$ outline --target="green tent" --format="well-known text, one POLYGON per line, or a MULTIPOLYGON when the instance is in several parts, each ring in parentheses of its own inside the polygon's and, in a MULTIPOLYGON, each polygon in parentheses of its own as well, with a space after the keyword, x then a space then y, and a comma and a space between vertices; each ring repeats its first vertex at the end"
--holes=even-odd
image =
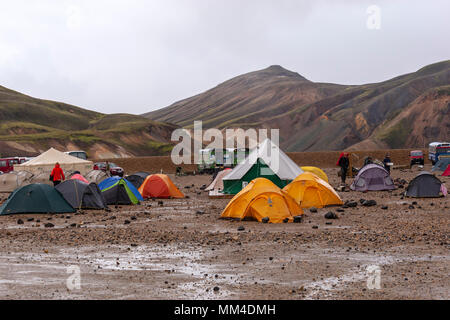
POLYGON ((127 205, 136 204, 144 200, 139 192, 132 183, 125 179, 117 176, 114 176, 104 180, 98 185, 108 205, 117 204, 127 205))
POLYGON ((16 214, 23 213, 73 213, 76 211, 55 188, 45 184, 31 184, 18 189, 17 189, 10 195, 6 201, 0 208, 0 215, 16 214))
POLYGON ((247 159, 234 168, 232 172, 222 179, 224 186, 223 193, 228 194, 237 194, 251 181, 256 178, 261 177, 271 180, 276 185, 280 188, 283 188, 303 172, 291 159, 272 142, 268 139, 267 139, 250 153, 247 159))

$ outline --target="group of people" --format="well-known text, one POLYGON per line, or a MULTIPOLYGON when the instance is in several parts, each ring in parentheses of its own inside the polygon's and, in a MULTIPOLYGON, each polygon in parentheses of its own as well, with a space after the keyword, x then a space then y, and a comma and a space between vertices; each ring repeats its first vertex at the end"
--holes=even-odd
MULTIPOLYGON (((348 173, 348 169, 353 170, 350 166, 349 153, 343 152, 340 156, 336 164, 336 165, 340 167, 340 173, 342 184, 345 185, 346 179, 348 173)), ((383 161, 384 167, 390 174, 391 164, 392 166, 392 161, 389 154, 386 154, 384 159, 383 161)), ((364 162, 364 166, 374 163, 372 157, 369 156, 365 158, 364 162)))

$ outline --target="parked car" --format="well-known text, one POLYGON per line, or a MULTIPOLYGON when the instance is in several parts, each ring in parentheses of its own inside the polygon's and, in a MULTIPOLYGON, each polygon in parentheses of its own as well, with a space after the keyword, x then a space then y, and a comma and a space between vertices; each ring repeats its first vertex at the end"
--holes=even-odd
POLYGON ((84 160, 87 160, 87 153, 84 151, 69 151, 64 153, 84 160))
MULTIPOLYGON (((118 176, 123 177, 124 175, 124 169, 111 162, 109 162, 110 169, 109 172, 111 176, 118 176)), ((97 162, 99 163, 95 163, 93 169, 96 170, 101 170, 106 172, 106 162, 97 162)))
POLYGON ((410 164, 411 168, 414 164, 424 165, 424 156, 422 151, 420 150, 415 150, 410 152, 410 164))
POLYGON ((21 164, 27 161, 27 159, 23 157, 12 157, 8 158, 1 158, 0 161, 0 172, 5 173, 6 173, 10 172, 14 170, 14 165, 19 164, 21 164))

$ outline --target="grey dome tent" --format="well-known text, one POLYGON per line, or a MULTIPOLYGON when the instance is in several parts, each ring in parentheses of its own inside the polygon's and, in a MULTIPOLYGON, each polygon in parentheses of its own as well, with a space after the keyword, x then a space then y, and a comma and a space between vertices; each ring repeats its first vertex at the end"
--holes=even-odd
POLYGON ((149 173, 145 172, 138 172, 136 173, 135 173, 126 177, 126 179, 130 182, 138 189, 139 189, 142 184, 149 175, 149 173))
POLYGON ((15 190, 3 204, 0 208, 0 215, 16 214, 21 213, 74 213, 75 210, 54 187, 44 184, 31 184, 15 190))
POLYGON ((101 183, 101 182, 109 177, 108 173, 105 172, 101 170, 92 170, 86 175, 85 176, 85 177, 88 181, 92 183, 93 182, 97 184, 97 185, 101 183))
POLYGON ((1 175, 0 180, 0 192, 12 192, 16 189, 23 186, 31 183, 31 180, 33 176, 33 174, 29 172, 25 171, 21 171, 17 172, 15 171, 11 171, 11 172, 1 175))
POLYGON ((84 182, 79 180, 74 179, 72 180, 68 180, 60 184, 55 187, 63 196, 72 207, 82 209, 108 209, 106 201, 101 192, 97 184, 93 183, 88 184, 84 182))
POLYGON ((435 197, 441 197, 442 195, 441 188, 443 183, 439 179, 432 174, 425 171, 420 173, 410 182, 406 190, 405 196, 410 197, 416 197, 420 198, 435 197))
POLYGON ((368 164, 361 169, 351 185, 350 188, 355 191, 372 191, 393 190, 396 188, 390 176, 388 171, 383 167, 379 165, 375 164, 368 164))

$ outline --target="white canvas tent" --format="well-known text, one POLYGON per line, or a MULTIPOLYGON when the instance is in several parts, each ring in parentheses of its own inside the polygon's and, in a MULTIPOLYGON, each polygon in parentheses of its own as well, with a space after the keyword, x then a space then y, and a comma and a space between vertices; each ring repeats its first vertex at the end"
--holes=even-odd
POLYGON ((232 170, 228 168, 219 172, 214 180, 205 190, 206 191, 211 191, 216 190, 214 191, 219 191, 223 190, 223 178, 225 177, 232 172, 232 170))
POLYGON ((268 138, 256 148, 252 150, 248 157, 241 163, 233 169, 232 173, 226 176, 223 180, 230 180, 241 179, 252 167, 256 163, 258 159, 262 159, 267 166, 281 179, 286 180, 292 180, 304 172, 302 171, 296 163, 291 160, 281 149, 270 140, 268 138), (274 163, 278 160, 278 164, 274 163))
POLYGON ((29 161, 19 165, 15 165, 14 168, 15 171, 27 171, 37 175, 42 173, 46 173, 50 174, 51 171, 57 162, 58 162, 66 175, 69 175, 71 172, 78 171, 83 175, 91 171, 93 167, 93 162, 77 158, 64 153, 57 150, 52 148, 29 161))
POLYGON ((303 173, 303 170, 293 161, 275 144, 271 140, 267 139, 256 148, 252 150, 247 158, 237 166, 233 170, 230 174, 223 178, 224 188, 224 193, 235 194, 241 190, 248 183, 252 180, 258 177, 263 177, 269 179, 281 188, 283 187, 293 180, 299 175, 303 173))

